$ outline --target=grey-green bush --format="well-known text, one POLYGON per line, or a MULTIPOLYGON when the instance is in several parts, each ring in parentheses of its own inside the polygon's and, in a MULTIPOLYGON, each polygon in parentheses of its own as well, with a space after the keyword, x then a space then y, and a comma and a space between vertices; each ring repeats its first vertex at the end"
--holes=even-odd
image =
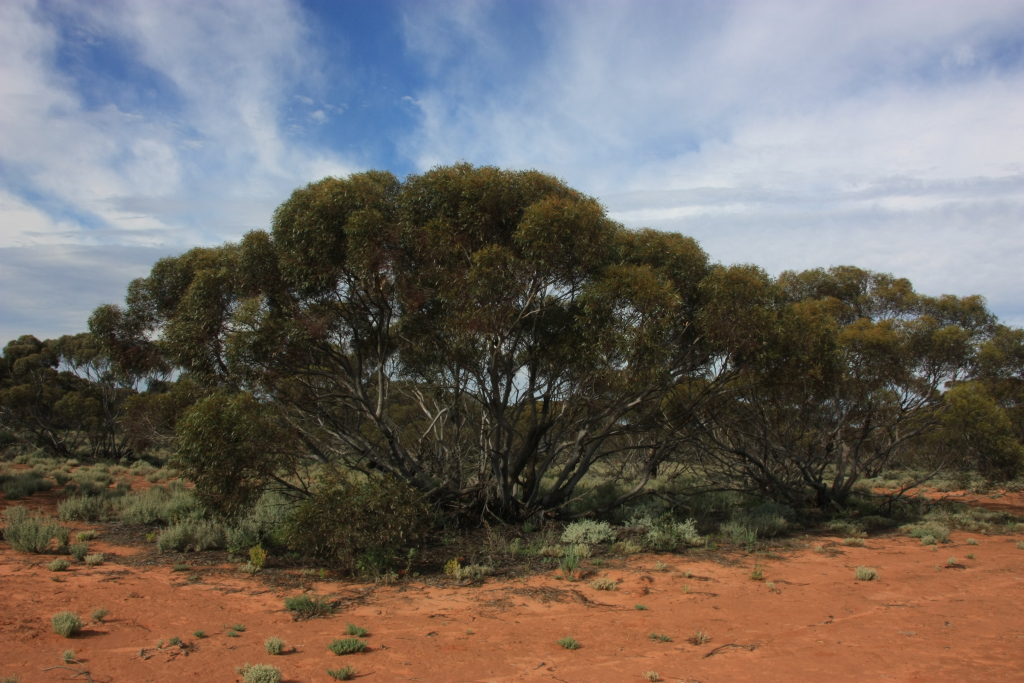
POLYGON ((83 621, 76 613, 69 611, 62 611, 53 615, 51 619, 53 632, 63 637, 68 638, 80 632, 84 625, 83 621))
POLYGON ((596 544, 613 542, 617 535, 608 522, 589 520, 581 520, 570 523, 564 531, 561 537, 561 542, 567 544, 596 544))
POLYGON ((269 665, 261 664, 252 665, 247 664, 236 669, 237 673, 241 675, 244 683, 280 683, 282 677, 280 669, 269 665))
POLYGON ((3 531, 4 539, 18 552, 43 553, 49 546, 51 540, 58 536, 61 527, 51 518, 32 513, 22 506, 14 506, 7 509, 4 514, 5 524, 3 531))
POLYGON ((223 524, 209 520, 187 520, 170 526, 161 533, 157 541, 157 545, 159 552, 175 551, 180 552, 199 551, 225 548, 226 540, 223 524))

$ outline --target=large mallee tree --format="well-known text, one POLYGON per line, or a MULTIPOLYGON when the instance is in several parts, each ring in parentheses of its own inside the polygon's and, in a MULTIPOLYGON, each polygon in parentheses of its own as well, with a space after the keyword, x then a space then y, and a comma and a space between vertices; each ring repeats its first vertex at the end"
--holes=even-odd
POLYGON ((948 387, 988 373, 1004 404, 1011 403, 1012 371, 1013 335, 999 329, 979 298, 922 297, 905 281, 848 267, 771 277, 751 266, 713 266, 695 241, 679 234, 627 229, 608 218, 599 203, 547 175, 459 164, 399 180, 386 171, 325 179, 295 191, 273 216, 272 228, 216 248, 200 248, 157 262, 149 276, 131 283, 125 307, 103 306, 91 318, 91 334, 126 377, 169 364, 178 381, 155 383, 179 397, 159 405, 193 404, 174 418, 178 462, 208 503, 225 510, 242 509, 269 487, 303 498, 323 479, 355 472, 405 481, 448 509, 515 520, 546 512, 565 515, 610 509, 647 491, 656 475, 695 473, 711 486, 755 492, 792 505, 841 506, 859 477, 878 472, 908 444, 941 423, 948 387), (597 482, 609 493, 580 506, 580 493, 597 482), (987 365, 979 360, 978 348, 990 348, 987 365))

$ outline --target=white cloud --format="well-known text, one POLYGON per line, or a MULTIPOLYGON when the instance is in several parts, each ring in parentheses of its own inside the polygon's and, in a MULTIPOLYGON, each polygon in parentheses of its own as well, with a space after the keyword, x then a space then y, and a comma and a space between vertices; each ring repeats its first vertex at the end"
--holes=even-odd
MULTIPOLYGON (((187 246, 233 238, 247 230, 267 225, 271 209, 292 189, 326 171, 335 174, 351 173, 351 165, 332 152, 309 148, 286 134, 281 111, 293 91, 316 73, 316 57, 306 45, 307 32, 296 8, 282 0, 249 3, 230 0, 203 3, 134 1, 37 5, 27 0, 0 3, 0 8, 0 131, 0 158, 7 170, 0 178, 0 189, 12 196, 29 197, 38 210, 80 221, 84 229, 65 232, 72 241, 187 246), (121 58, 134 74, 122 83, 82 78, 59 59, 63 53, 94 44, 121 58), (262 206, 262 213, 225 211, 229 206, 262 206)), ((0 232, 13 233, 19 230, 1 215, 0 232)), ((19 244, 31 238, 21 233, 19 244)))
POLYGON ((452 43, 488 46, 414 96, 424 124, 405 144, 422 168, 459 159, 549 171, 604 199, 615 216, 629 224, 677 230, 696 236, 715 260, 757 262, 772 271, 850 263, 909 276, 925 292, 984 293, 1005 318, 1024 323, 1024 285, 1015 274, 1024 251, 1024 118, 1024 64, 1018 56, 1024 25, 1024 7, 1014 2, 944 2, 940 12, 932 2, 799 2, 551 4, 544 44, 535 48, 541 58, 506 80, 502 56, 494 56, 495 27, 484 18, 448 23, 441 46, 412 34, 409 45, 444 64, 452 43))

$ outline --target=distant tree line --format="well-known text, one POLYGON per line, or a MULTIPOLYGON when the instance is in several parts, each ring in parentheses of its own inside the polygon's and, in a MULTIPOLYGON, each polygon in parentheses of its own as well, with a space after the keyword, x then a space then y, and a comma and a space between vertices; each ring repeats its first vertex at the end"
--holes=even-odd
POLYGON ((657 478, 688 477, 708 489, 741 490, 796 507, 842 508, 857 481, 899 463, 934 469, 973 469, 996 481, 1017 477, 1024 461, 1024 331, 1000 325, 981 297, 923 296, 907 280, 846 266, 770 276, 755 265, 714 265, 694 240, 675 233, 628 229, 609 219, 600 204, 549 175, 459 164, 400 179, 377 170, 298 188, 274 213, 271 231, 252 231, 239 241, 159 260, 148 277, 131 282, 124 306, 103 305, 91 315, 88 332, 44 341, 26 335, 6 345, 0 365, 0 421, 6 441, 30 443, 62 456, 78 455, 131 460, 155 449, 168 450, 207 504, 226 511, 242 511, 269 488, 308 500, 319 482, 342 476, 391 477, 452 510, 515 520, 549 512, 563 516, 609 510, 647 492, 657 478), (581 506, 581 494, 597 487, 605 494, 581 506))

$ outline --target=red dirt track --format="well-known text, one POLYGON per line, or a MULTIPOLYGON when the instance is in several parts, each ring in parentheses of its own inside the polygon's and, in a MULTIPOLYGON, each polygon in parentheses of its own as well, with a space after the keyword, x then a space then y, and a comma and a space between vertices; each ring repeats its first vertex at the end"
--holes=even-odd
MULTIPOLYGON (((170 557, 153 566, 139 560, 154 553, 152 547, 117 547, 96 538, 89 550, 107 553, 107 562, 95 568, 76 563, 55 583, 45 565, 55 556, 21 554, 0 543, 0 677, 20 675, 22 683, 69 680, 74 671, 42 668, 59 665, 61 653, 71 648, 95 682, 240 681, 234 667, 262 662, 280 667, 286 681, 330 681, 325 669, 357 666, 357 680, 447 682, 480 681, 644 682, 644 672, 656 671, 662 680, 713 683, 748 681, 1024 681, 1024 551, 1016 546, 1024 536, 990 536, 954 532, 948 544, 928 547, 902 535, 869 538, 863 548, 842 546, 838 537, 816 536, 790 539, 792 548, 761 556, 735 551, 684 556, 638 555, 597 568, 583 581, 556 580, 554 572, 524 580, 488 580, 476 586, 437 586, 415 580, 385 587, 354 583, 316 583, 311 590, 343 601, 334 617, 295 622, 283 608, 283 598, 301 593, 238 572, 233 566, 195 567, 199 582, 189 582, 190 572, 172 572, 170 557), (59 610, 74 610, 85 619, 100 605, 110 611, 106 620, 67 640, 52 633, 49 617, 59 610), (347 621, 369 629, 367 653, 337 657, 325 647, 330 640, 343 637, 347 621), (288 647, 282 656, 267 656, 262 642, 271 635, 285 639, 288 647), (587 581, 606 576, 619 582, 615 591, 596 591, 587 581), (853 580, 858 565, 876 568, 879 579, 869 582, 853 580), (176 636, 193 646, 189 651, 156 644, 176 636), (576 651, 562 649, 555 641, 570 635, 583 645, 576 651), (710 642, 697 646, 686 641, 697 629, 710 635, 710 642), (239 622, 247 628, 238 638, 226 637, 227 626, 239 622), (763 568, 764 582, 749 578, 756 560, 763 568), (655 642, 651 633, 670 635, 672 642, 655 642), (659 560, 670 568, 656 572, 659 560), (192 637, 201 628, 209 637, 192 637)), ((23 501, 33 507, 53 505, 47 493, 23 501)), ((1021 495, 1008 494, 998 504, 1021 508, 1021 495)), ((977 502, 995 509, 994 502, 982 496, 977 502)))

